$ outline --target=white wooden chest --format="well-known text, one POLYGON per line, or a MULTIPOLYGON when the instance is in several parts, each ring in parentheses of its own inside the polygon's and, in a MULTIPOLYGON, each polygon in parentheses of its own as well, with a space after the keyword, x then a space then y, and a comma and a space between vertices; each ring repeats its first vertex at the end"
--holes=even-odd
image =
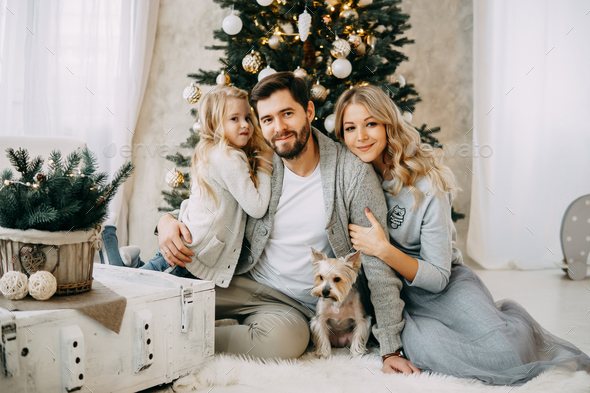
POLYGON ((10 311, 0 307, 1 343, 0 392, 67 392, 76 391, 89 393, 116 392, 133 392, 172 381, 191 372, 214 353, 214 286, 212 282, 179 278, 171 275, 142 270, 101 265, 95 265, 94 279, 126 298, 127 302, 120 333, 116 334, 96 321, 76 310, 28 311, 10 311))

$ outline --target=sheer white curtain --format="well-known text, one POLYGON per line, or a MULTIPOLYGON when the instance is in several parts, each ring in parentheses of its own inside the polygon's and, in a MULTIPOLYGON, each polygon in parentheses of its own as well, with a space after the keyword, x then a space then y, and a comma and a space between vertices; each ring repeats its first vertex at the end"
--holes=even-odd
MULTIPOLYGON (((147 81, 155 37, 159 0, 0 0, 0 134, 13 135, 73 136, 86 142, 89 148, 97 154, 101 171, 111 174, 125 161, 115 147, 131 143, 147 81)), ((122 245, 127 242, 127 203, 131 190, 129 181, 118 193, 110 208, 119 215, 119 235, 122 245)))
POLYGON ((490 158, 474 158, 470 224, 467 241, 467 253, 484 268, 546 268, 563 259, 559 237, 561 221, 566 208, 577 197, 590 193, 590 27, 590 0, 474 0, 474 143, 478 145, 488 144, 494 149, 490 158))

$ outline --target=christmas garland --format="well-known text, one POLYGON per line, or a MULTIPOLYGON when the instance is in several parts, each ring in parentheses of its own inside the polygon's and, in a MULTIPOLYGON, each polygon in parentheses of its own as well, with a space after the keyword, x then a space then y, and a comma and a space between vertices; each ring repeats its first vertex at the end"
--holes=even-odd
POLYGON ((6 169, 1 173, 0 196, 0 227, 23 230, 32 229, 54 231, 88 230, 99 225, 105 218, 108 213, 108 205, 114 196, 119 186, 132 174, 134 167, 131 162, 126 162, 115 174, 111 183, 107 182, 108 175, 103 172, 97 172, 97 156, 86 148, 74 151, 64 159, 60 151, 54 150, 49 157, 47 173, 43 173, 43 159, 39 156, 30 160, 27 149, 16 150, 9 148, 5 151, 11 163, 20 175, 17 180, 12 169, 6 169))

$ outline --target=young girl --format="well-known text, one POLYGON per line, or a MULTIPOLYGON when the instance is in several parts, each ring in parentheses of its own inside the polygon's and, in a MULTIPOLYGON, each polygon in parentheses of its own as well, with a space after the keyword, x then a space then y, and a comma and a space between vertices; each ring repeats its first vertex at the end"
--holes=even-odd
MULTIPOLYGON (((215 282, 219 287, 227 287, 231 281, 241 249, 247 214, 253 217, 260 218, 265 214, 269 204, 273 151, 266 145, 248 101, 247 93, 234 87, 218 86, 205 95, 200 102, 199 111, 202 125, 201 138, 195 149, 192 162, 192 188, 190 198, 182 202, 178 219, 190 230, 192 242, 186 246, 194 253, 193 260, 184 267, 176 266, 171 269, 162 254, 171 250, 159 250, 155 257, 140 268, 161 271, 169 270, 173 275, 184 276, 189 273, 198 278, 215 282)), ((130 265, 120 260, 116 242, 111 239, 112 227, 104 226, 107 237, 103 237, 109 260, 113 256, 117 265, 130 265)))
MULTIPOLYGON (((344 92, 336 104, 336 135, 345 142, 349 149, 365 162, 371 163, 381 179, 389 210, 387 220, 390 239, 388 243, 381 227, 371 213, 366 214, 373 225, 371 230, 351 224, 349 230, 354 248, 379 258, 404 277, 404 286, 401 295, 405 303, 404 315, 405 325, 401 338, 406 356, 419 369, 468 378, 476 378, 490 384, 518 384, 526 382, 552 366, 564 366, 571 370, 590 370, 590 358, 573 345, 548 333, 517 303, 507 300, 494 304, 491 294, 475 273, 462 262, 462 253, 454 247, 457 232, 451 219, 451 204, 457 187, 454 175, 442 162, 441 152, 420 143, 420 134, 401 119, 400 112, 388 96, 376 86, 354 87, 344 92)), ((407 374, 414 369, 407 368, 407 374)))

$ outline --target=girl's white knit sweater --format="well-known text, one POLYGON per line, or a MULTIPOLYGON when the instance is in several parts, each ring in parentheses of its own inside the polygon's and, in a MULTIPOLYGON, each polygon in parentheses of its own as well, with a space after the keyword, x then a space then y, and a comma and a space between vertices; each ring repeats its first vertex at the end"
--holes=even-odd
POLYGON ((207 182, 215 193, 216 202, 211 197, 201 196, 198 186, 193 185, 190 198, 182 202, 179 218, 188 228, 192 237, 192 243, 187 245, 195 255, 192 262, 186 264, 186 268, 198 278, 212 281, 220 287, 227 287, 231 280, 241 251, 247 214, 258 219, 264 216, 268 208, 271 188, 271 176, 261 171, 257 172, 259 185, 256 189, 250 176, 248 164, 244 155, 230 148, 226 154, 223 148, 217 146, 211 151, 207 182))

